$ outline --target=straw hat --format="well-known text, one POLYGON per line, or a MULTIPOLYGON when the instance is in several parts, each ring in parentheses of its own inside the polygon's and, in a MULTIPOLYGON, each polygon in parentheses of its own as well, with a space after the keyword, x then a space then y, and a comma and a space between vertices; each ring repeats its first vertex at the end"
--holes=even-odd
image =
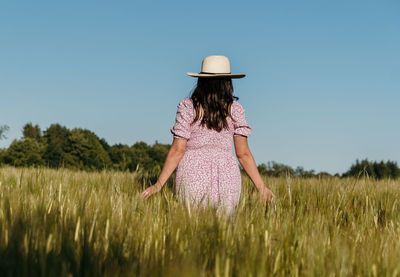
POLYGON ((241 78, 245 77, 245 74, 231 74, 230 67, 230 63, 228 58, 224 56, 220 55, 211 55, 213 56, 208 56, 203 59, 201 71, 200 73, 194 73, 190 72, 186 73, 188 75, 194 77, 222 77, 241 78))

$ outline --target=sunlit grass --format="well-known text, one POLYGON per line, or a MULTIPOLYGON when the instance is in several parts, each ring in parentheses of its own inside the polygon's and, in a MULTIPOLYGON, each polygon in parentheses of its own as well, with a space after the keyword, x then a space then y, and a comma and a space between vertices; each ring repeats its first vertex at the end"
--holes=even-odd
POLYGON ((259 204, 256 193, 249 179, 244 175, 242 194, 236 216, 232 218, 218 217, 213 208, 199 209, 183 205, 173 194, 171 187, 165 187, 162 191, 145 202, 140 199, 140 194, 147 179, 140 173, 109 172, 89 173, 80 171, 2 167, 0 172, 0 272, 5 275, 79 276, 161 276, 264 276, 268 275, 287 276, 396 276, 400 271, 400 208, 399 204, 400 182, 391 180, 382 181, 330 178, 317 179, 285 178, 266 178, 265 182, 274 191, 278 198, 274 206, 266 208, 259 204))

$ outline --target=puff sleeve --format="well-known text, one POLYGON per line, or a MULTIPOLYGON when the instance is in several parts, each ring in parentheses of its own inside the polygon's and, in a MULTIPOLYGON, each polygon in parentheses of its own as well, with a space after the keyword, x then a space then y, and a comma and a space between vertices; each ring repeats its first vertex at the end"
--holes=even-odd
POLYGON ((241 104, 239 102, 235 101, 236 105, 233 108, 232 112, 232 116, 236 121, 233 122, 234 128, 234 136, 246 136, 246 137, 251 135, 252 129, 247 123, 245 112, 245 110, 241 104))
POLYGON ((177 111, 174 125, 170 130, 174 137, 179 138, 189 139, 190 138, 191 128, 190 123, 192 122, 193 118, 193 109, 192 103, 190 98, 183 98, 179 103, 177 107, 177 111))

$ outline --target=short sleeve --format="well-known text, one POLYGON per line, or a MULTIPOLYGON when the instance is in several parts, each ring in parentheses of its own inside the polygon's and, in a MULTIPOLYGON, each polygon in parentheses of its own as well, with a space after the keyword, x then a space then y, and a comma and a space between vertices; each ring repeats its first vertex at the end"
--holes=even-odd
POLYGON ((246 137, 251 135, 252 129, 247 123, 245 112, 245 110, 242 105, 238 102, 234 101, 235 104, 232 109, 232 116, 235 121, 233 122, 234 128, 234 136, 246 136, 246 137))
POLYGON ((190 124, 192 122, 193 118, 193 106, 190 98, 183 98, 179 103, 177 107, 177 111, 174 125, 170 130, 174 137, 188 139, 190 138, 191 129, 190 124))

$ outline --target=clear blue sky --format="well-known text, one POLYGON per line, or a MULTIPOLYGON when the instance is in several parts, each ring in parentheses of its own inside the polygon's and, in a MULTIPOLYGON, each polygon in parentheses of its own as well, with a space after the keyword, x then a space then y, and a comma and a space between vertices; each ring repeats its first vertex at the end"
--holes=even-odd
POLYGON ((187 71, 200 72, 201 61, 206 55, 221 54, 230 57, 232 72, 248 74, 245 79, 234 80, 235 92, 245 109, 248 122, 253 129, 249 144, 257 163, 275 161, 318 171, 343 172, 358 158, 400 161, 400 1, 127 1, 10 1, 0 1, 0 123, 9 125, 8 139, 0 142, 0 147, 6 147, 16 138, 20 138, 23 125, 28 122, 39 124, 42 130, 57 122, 69 128, 79 127, 90 129, 111 143, 133 144, 138 141, 172 143, 172 135, 169 130, 174 124, 176 110, 179 100, 189 95, 197 79, 185 75, 187 71))

